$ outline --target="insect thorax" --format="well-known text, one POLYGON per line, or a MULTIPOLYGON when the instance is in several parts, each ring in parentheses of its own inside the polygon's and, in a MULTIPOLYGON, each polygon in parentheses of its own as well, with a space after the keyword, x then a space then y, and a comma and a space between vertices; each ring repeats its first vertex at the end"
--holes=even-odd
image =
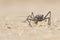
POLYGON ((35 20, 42 21, 44 17, 44 15, 36 15, 34 18, 35 20))

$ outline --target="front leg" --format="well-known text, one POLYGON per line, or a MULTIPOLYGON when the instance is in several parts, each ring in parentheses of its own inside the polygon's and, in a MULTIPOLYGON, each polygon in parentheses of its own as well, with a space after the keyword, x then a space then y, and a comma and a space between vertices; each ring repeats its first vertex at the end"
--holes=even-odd
POLYGON ((30 27, 32 27, 31 23, 30 22, 32 21, 27 20, 29 24, 30 27))
POLYGON ((32 20, 29 18, 33 18, 34 16, 33 12, 32 11, 31 15, 28 16, 24 22, 28 21, 26 20, 32 20))
POLYGON ((27 22, 25 21, 29 20, 30 15, 29 15, 24 22, 27 22))
POLYGON ((29 15, 24 22, 26 22, 27 21, 32 28, 31 22, 30 24, 32 17, 29 15))

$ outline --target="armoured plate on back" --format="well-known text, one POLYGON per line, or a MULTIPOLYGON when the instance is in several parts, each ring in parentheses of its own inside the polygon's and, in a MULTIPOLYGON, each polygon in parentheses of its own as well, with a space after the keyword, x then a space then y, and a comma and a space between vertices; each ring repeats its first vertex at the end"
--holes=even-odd
POLYGON ((38 19, 38 21, 42 21, 44 16, 45 15, 36 15, 34 18, 38 19))

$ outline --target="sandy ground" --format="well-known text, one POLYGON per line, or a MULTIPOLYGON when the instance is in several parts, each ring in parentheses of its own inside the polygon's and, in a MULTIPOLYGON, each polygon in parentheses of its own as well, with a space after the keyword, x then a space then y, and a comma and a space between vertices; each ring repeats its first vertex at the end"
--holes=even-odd
POLYGON ((0 40, 60 40, 60 0, 0 0, 0 40), (33 26, 32 28, 28 25, 27 21, 26 23, 23 22, 29 14, 31 14, 32 11, 35 15, 38 14, 42 14, 47 15, 45 14, 49 12, 47 11, 51 11, 52 16, 51 21, 52 19, 51 26, 47 25, 47 22, 42 21, 44 22, 39 22, 38 25, 36 25, 33 23, 32 22, 33 26))

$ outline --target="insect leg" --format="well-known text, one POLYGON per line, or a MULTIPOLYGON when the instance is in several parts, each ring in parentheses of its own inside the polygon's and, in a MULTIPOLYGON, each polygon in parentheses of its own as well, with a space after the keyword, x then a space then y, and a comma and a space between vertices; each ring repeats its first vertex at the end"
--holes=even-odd
POLYGON ((51 25, 51 19, 52 18, 49 17, 45 18, 45 20, 48 19, 48 25, 51 25))
POLYGON ((48 15, 51 17, 51 12, 50 10, 45 16, 44 18, 46 18, 48 15), (49 14, 50 14, 50 15, 49 15, 49 14))
POLYGON ((51 25, 51 17, 49 17, 48 20, 48 25, 51 25))
POLYGON ((28 21, 29 24, 32 28, 32 26, 29 20, 28 21))
POLYGON ((49 11, 44 18, 44 20, 48 19, 48 25, 51 25, 51 11, 49 11), (50 15, 49 16, 49 17, 46 16, 50 15))
POLYGON ((29 20, 30 15, 29 15, 24 22, 27 22, 25 21, 29 20))
POLYGON ((33 11, 31 14, 32 19, 34 16, 33 11))

